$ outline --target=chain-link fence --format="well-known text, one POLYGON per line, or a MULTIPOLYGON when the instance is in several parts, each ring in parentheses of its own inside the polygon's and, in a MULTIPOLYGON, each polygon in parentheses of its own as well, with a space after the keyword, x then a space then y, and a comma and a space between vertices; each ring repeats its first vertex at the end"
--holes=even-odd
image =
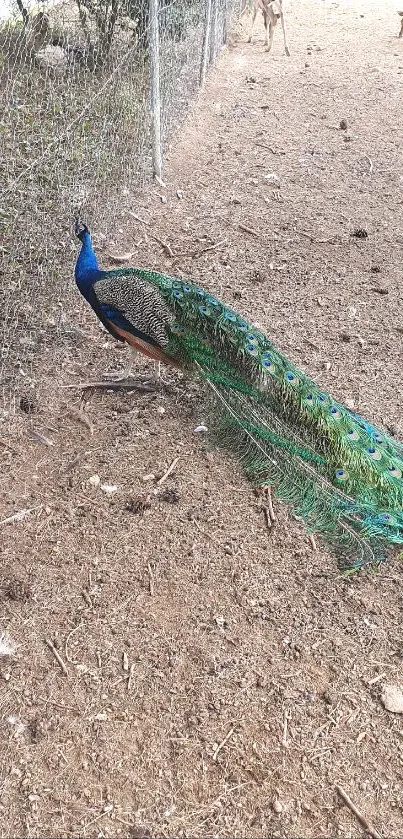
POLYGON ((49 372, 56 371, 74 340, 74 318, 65 315, 76 307, 71 280, 76 248, 72 240, 72 221, 76 210, 81 207, 86 219, 107 234, 131 189, 158 171, 166 144, 192 97, 203 82, 208 66, 215 60, 244 4, 241 0, 84 0, 43 0, 40 7, 30 8, 24 0, 0 0, 0 99, 3 116, 0 140, 0 169, 2 185, 0 216, 2 235, 0 254, 1 380, 4 412, 12 415, 21 380, 35 389, 44 381, 43 360, 46 353, 51 353, 49 372))

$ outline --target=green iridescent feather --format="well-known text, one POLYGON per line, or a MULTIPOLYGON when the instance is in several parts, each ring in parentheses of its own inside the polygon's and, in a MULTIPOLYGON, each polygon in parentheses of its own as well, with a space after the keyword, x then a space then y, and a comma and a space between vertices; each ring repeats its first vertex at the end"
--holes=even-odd
POLYGON ((218 443, 233 451, 248 477, 257 485, 271 484, 278 498, 291 505, 294 515, 302 519, 310 531, 319 531, 338 551, 345 567, 358 567, 367 562, 383 560, 388 544, 403 544, 403 445, 334 400, 281 354, 264 334, 204 290, 190 283, 141 269, 119 269, 102 273, 103 277, 145 282, 158 291, 172 313, 171 321, 165 324, 167 340, 166 352, 189 368, 196 371, 207 384, 213 406, 211 429, 218 443))

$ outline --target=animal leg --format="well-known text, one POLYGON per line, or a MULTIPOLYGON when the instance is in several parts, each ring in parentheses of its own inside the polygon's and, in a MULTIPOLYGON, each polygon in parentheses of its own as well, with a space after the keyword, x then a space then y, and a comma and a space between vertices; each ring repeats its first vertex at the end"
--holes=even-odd
POLYGON ((402 16, 402 19, 400 31, 398 37, 401 38, 403 37, 403 12, 399 12, 399 15, 402 16))
POLYGON ((280 1, 280 18, 283 34, 284 41, 285 51, 286 56, 290 57, 290 53, 287 42, 285 24, 283 12, 282 8, 282 4, 281 0, 280 1))
POLYGON ((267 46, 267 35, 266 38, 266 51, 269 53, 272 47, 274 32, 274 25, 270 20, 269 25, 269 42, 267 46))
POLYGON ((248 40, 248 44, 252 42, 253 29, 257 13, 257 7, 255 6, 252 13, 252 17, 250 33, 248 40))
POLYGON ((133 369, 133 365, 136 358, 138 354, 136 350, 132 347, 130 347, 130 354, 129 359, 123 371, 124 372, 114 374, 114 373, 106 375, 109 381, 118 383, 121 382, 126 381, 132 377, 133 369))
MULTIPOLYGON (((270 24, 269 24, 267 12, 264 9, 263 14, 265 30, 265 40, 264 42, 266 47, 268 47, 268 24, 269 26, 270 36, 272 39, 271 32, 272 26, 270 21, 270 24)), ((268 48, 268 52, 269 50, 271 48, 268 48)))

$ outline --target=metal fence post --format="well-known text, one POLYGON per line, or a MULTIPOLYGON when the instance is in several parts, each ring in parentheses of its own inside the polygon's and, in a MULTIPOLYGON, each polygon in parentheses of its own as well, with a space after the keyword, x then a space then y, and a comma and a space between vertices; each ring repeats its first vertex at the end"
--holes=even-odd
POLYGON ((211 25, 210 45, 209 58, 209 63, 212 64, 215 59, 217 51, 218 18, 219 11, 218 4, 218 0, 212 0, 211 25))
POLYGON ((205 18, 202 49, 202 56, 200 72, 200 86, 203 87, 205 81, 209 57, 210 35, 212 6, 212 0, 207 0, 205 18))
POLYGON ((152 137, 152 152, 153 172, 155 179, 162 180, 162 157, 161 130, 161 109, 160 86, 160 53, 159 30, 159 0, 149 0, 150 34, 149 42, 150 56, 150 79, 151 113, 152 121, 151 125, 152 137))

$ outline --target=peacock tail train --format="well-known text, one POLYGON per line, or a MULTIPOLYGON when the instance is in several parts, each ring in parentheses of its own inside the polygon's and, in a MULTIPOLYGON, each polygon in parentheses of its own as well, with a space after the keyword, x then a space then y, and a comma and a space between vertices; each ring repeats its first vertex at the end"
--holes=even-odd
POLYGON ((309 531, 321 534, 337 552, 343 567, 353 570, 367 563, 384 559, 389 544, 403 544, 403 445, 333 399, 282 355, 264 334, 205 290, 187 282, 142 269, 117 269, 100 272, 94 287, 97 299, 104 308, 112 307, 144 334, 150 334, 167 355, 199 374, 206 384, 214 406, 212 428, 216 441, 235 454, 249 479, 256 485, 272 485, 276 497, 291 505, 294 516, 304 521, 309 531))

